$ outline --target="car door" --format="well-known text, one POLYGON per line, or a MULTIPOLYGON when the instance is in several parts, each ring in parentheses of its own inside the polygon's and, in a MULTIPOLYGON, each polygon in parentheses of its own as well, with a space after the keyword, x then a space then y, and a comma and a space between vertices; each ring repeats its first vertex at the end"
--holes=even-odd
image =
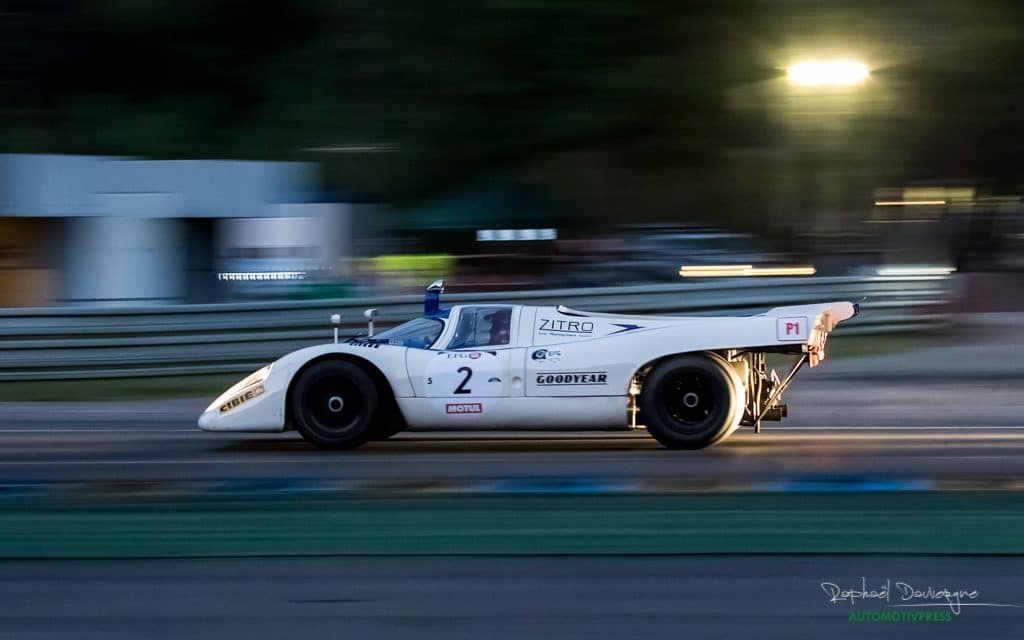
POLYGON ((416 396, 438 400, 432 404, 438 416, 459 419, 481 418, 504 405, 500 400, 523 395, 522 377, 525 367, 525 348, 517 347, 518 321, 521 307, 490 305, 462 306, 453 311, 451 320, 456 328, 442 337, 444 347, 427 350, 410 349, 407 353, 407 368, 416 396))
POLYGON ((617 373, 608 363, 619 362, 630 363, 630 355, 619 352, 609 352, 608 343, 600 339, 614 334, 638 329, 638 324, 616 323, 606 319, 566 314, 555 308, 539 308, 531 334, 532 346, 525 361, 525 392, 527 396, 548 397, 581 397, 619 395, 625 387, 620 380, 626 372, 617 373))

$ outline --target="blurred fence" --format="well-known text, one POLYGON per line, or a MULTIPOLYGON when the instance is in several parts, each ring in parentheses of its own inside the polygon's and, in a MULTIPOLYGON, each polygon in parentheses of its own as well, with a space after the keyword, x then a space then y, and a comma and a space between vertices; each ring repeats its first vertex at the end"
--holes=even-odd
MULTIPOLYGON (((331 340, 330 313, 341 313, 343 335, 350 336, 365 331, 362 309, 377 307, 379 328, 422 314, 422 298, 416 295, 384 298, 153 307, 126 309, 96 308, 0 309, 0 381, 91 378, 237 372, 251 370, 297 348, 331 340)), ((950 277, 845 277, 841 278, 753 279, 609 288, 571 289, 507 293, 444 295, 444 303, 479 302, 513 302, 541 305, 563 304, 585 310, 653 314, 706 314, 747 313, 775 306, 838 300, 861 301, 862 314, 839 329, 843 334, 925 329, 944 322, 945 303, 952 297, 950 277)))

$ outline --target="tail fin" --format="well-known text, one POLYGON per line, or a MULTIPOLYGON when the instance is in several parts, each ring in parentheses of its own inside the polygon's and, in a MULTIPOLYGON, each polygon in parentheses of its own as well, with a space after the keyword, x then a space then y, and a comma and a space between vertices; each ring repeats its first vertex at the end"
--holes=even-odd
POLYGON ((780 307, 774 308, 763 315, 775 318, 777 342, 784 344, 801 344, 811 366, 815 366, 825 357, 825 345, 829 334, 838 324, 859 314, 859 304, 843 301, 829 303, 780 307))

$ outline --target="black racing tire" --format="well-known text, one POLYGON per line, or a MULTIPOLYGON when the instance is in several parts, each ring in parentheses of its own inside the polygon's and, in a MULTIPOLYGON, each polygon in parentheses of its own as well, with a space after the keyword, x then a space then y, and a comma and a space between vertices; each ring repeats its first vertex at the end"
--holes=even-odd
POLYGON ((370 375, 356 363, 340 360, 325 360, 311 365, 300 373, 294 382, 289 395, 289 407, 294 427, 306 441, 319 448, 330 449, 350 449, 360 446, 372 437, 375 420, 379 412, 380 402, 379 393, 370 375))
POLYGON ((713 445, 731 433, 736 427, 744 409, 739 397, 738 381, 726 362, 715 356, 694 354, 674 357, 657 365, 646 378, 640 398, 641 418, 651 435, 667 449, 700 449, 713 445))

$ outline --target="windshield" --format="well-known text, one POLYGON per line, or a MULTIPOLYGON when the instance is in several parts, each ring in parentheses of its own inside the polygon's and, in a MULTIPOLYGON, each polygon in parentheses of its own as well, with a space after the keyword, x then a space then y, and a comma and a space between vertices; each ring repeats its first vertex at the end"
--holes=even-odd
POLYGON ((374 336, 372 340, 415 348, 428 348, 436 341, 443 329, 443 322, 434 318, 417 318, 381 332, 374 336))

